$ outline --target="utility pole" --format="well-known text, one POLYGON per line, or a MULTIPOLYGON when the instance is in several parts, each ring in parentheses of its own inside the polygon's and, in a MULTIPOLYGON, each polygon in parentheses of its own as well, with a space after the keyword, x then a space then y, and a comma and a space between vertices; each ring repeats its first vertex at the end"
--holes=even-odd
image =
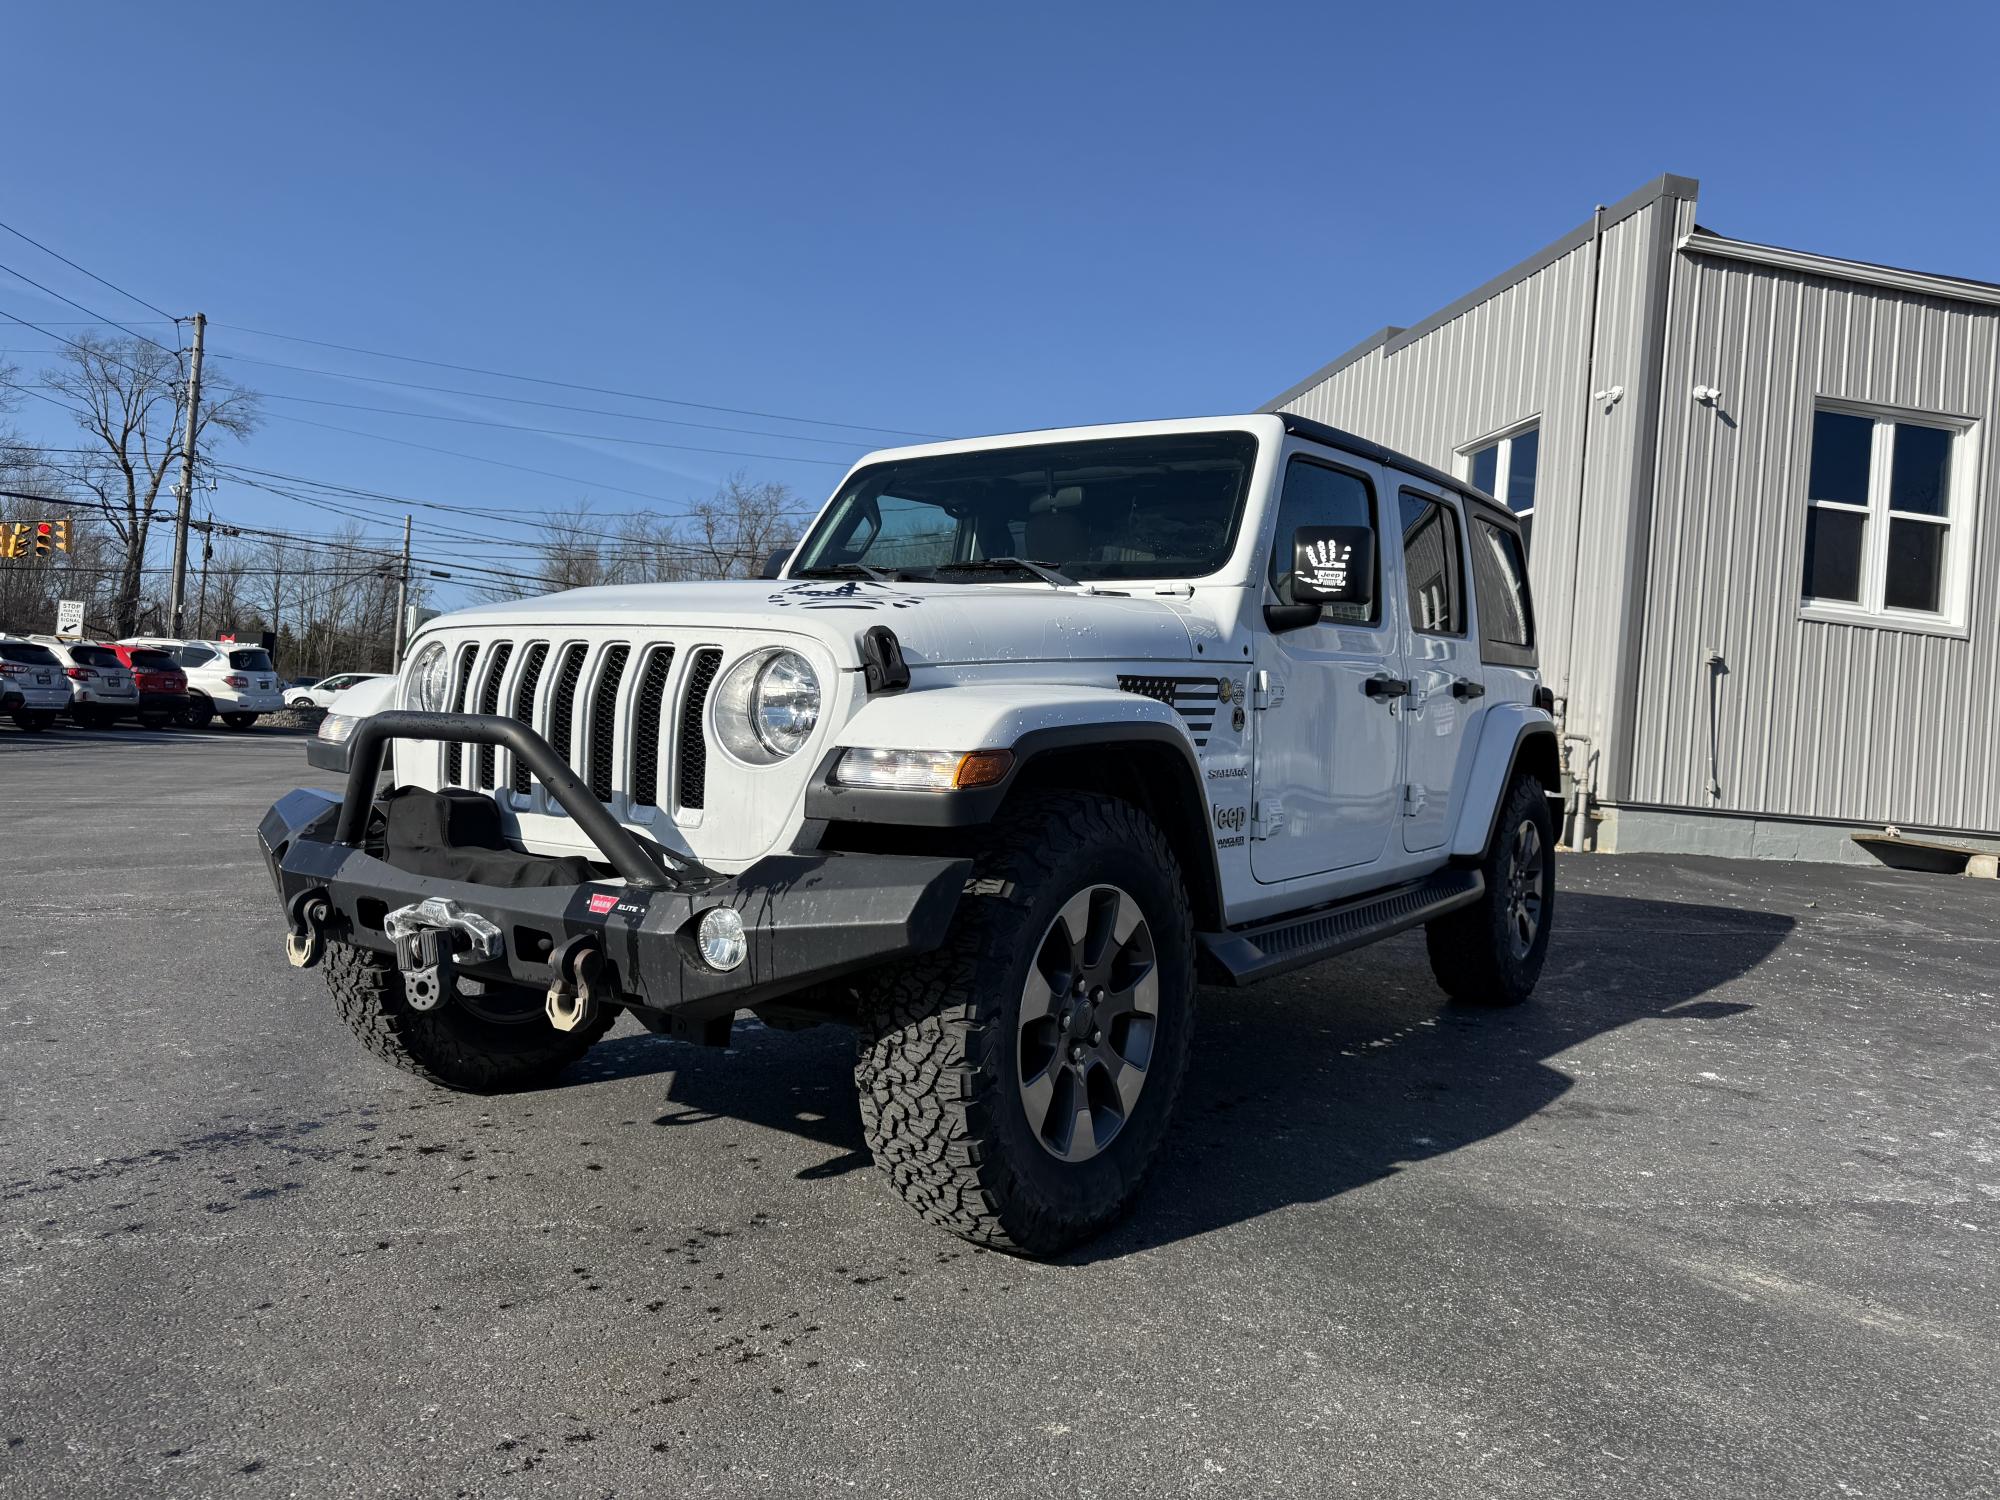
POLYGON ((181 638, 184 634, 184 613, 189 525, 195 487, 195 448, 198 423, 205 315, 197 312, 194 316, 190 371, 185 417, 180 498, 175 527, 169 611, 170 635, 181 638))
POLYGON ((411 560, 412 515, 406 513, 400 572, 398 576, 398 596, 393 638, 392 671, 400 670, 406 638, 411 560))
POLYGON ((214 523, 211 509, 206 518, 203 530, 204 539, 197 613, 196 637, 206 639, 206 597, 208 590, 209 571, 213 548, 212 544, 214 523))

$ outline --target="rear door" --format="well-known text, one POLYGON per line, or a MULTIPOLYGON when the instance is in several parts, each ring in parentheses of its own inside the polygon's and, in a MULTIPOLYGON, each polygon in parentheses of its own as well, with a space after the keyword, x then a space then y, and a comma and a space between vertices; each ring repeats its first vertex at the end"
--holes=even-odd
POLYGON ((1383 473, 1376 466, 1347 456, 1294 446, 1287 459, 1278 514, 1267 562, 1268 598, 1289 605, 1293 568, 1293 533, 1301 526, 1365 527, 1376 532, 1376 576, 1372 605, 1325 605, 1319 623, 1258 636, 1251 862, 1253 874, 1262 883, 1365 869, 1391 853, 1399 800, 1402 723, 1395 697, 1381 694, 1381 685, 1399 678, 1401 595, 1382 584, 1395 575, 1382 538, 1383 473))
POLYGON ((1410 686, 1404 709, 1405 752, 1401 826, 1403 850, 1416 855, 1444 845, 1465 792, 1485 690, 1477 641, 1473 634, 1466 564, 1464 517, 1456 496, 1427 484, 1403 481, 1398 488, 1397 516, 1404 598, 1402 630, 1403 676, 1410 686))

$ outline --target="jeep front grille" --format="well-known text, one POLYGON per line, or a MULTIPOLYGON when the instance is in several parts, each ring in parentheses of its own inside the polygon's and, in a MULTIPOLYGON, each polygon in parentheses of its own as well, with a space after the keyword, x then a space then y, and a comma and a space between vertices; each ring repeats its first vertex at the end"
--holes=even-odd
POLYGON ((720 665, 722 653, 712 648, 699 651, 695 654, 682 709, 679 739, 679 802, 685 809, 705 808, 706 747, 702 729, 705 703, 720 665))
MULTIPOLYGON (((496 640, 465 647, 455 660, 450 708, 487 714, 505 712, 539 732, 602 801, 634 808, 673 807, 695 810, 705 806, 707 755, 705 708, 725 653, 712 645, 680 652, 672 642, 601 643, 496 640)), ((481 745, 468 757, 461 745, 446 743, 443 758, 443 783, 486 791, 506 789, 524 803, 543 795, 526 768, 504 751, 481 745)))

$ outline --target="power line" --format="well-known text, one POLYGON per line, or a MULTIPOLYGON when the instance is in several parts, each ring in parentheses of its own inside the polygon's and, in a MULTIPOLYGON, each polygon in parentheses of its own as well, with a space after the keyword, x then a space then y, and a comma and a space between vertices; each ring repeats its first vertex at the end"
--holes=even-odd
POLYGON ((133 338, 152 345, 166 353, 178 355, 178 351, 171 349, 155 340, 111 319, 103 319, 90 308, 34 280, 11 266, 0 262, 0 269, 51 297, 65 304, 99 319, 101 323, 118 329, 133 338))
POLYGON ((214 326, 243 333, 460 372, 598 394, 727 414, 907 437, 942 440, 940 435, 711 404, 482 368, 245 327, 219 323, 214 326))
MULTIPOLYGON (((735 434, 763 436, 778 440, 860 448, 870 445, 843 438, 830 438, 692 421, 688 419, 659 417, 598 407, 548 401, 456 387, 449 387, 296 365, 227 352, 216 357, 231 361, 343 380, 362 382, 416 391, 533 406, 546 409, 601 416, 623 420, 735 434)), ((396 414, 423 415, 402 409, 356 408, 367 410, 393 410, 396 414)), ((37 349, 0 352, 46 353, 37 349)), ((271 399, 305 400, 307 398, 279 396, 271 399)))
MULTIPOLYGON (((546 428, 497 420, 342 402, 319 398, 263 393, 264 399, 283 401, 393 416, 509 430, 530 434, 561 437, 660 449, 794 463, 805 463, 846 468, 848 461, 802 456, 761 453, 664 442, 631 437, 546 428)), ((809 441, 830 441, 822 439, 805 439, 809 441)), ((780 434, 762 434, 778 438, 780 434)))
POLYGON ((0 228, 60 261, 109 289, 158 314, 163 319, 176 324, 180 321, 144 299, 107 280, 50 248, 1 220, 0 228))

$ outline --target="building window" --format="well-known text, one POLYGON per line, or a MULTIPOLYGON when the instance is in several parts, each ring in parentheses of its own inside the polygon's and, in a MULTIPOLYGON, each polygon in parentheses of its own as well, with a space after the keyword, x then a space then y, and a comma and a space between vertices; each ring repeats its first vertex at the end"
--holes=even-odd
POLYGON ((1906 618, 1933 623, 1953 623, 1960 614, 1955 534, 1962 530, 1958 496, 1964 486, 1959 450, 1966 428, 1943 419, 1916 418, 1824 404, 1815 409, 1810 454, 1801 592, 1807 612, 1832 617, 1906 618))
POLYGON ((1469 449, 1462 454, 1465 475, 1474 486, 1497 498, 1519 517, 1524 545, 1530 539, 1536 499, 1539 450, 1539 424, 1529 424, 1469 449))

